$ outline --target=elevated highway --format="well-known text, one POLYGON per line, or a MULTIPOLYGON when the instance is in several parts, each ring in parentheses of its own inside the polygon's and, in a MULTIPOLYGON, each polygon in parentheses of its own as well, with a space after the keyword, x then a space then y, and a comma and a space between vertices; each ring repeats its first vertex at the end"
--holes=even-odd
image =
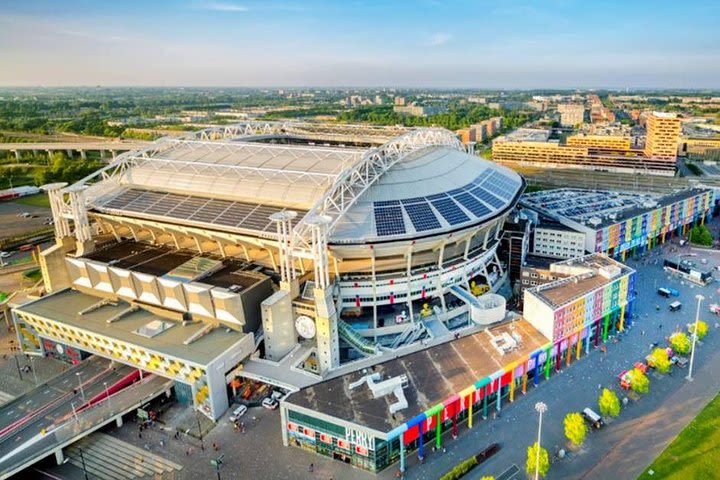
POLYGON ((63 449, 110 422, 122 423, 122 416, 135 410, 148 401, 168 391, 174 383, 162 377, 148 376, 134 383, 130 383, 139 378, 139 372, 127 366, 115 364, 99 357, 91 357, 90 359, 0 408, 0 479, 5 479, 54 453, 59 463, 63 461, 63 449))
POLYGON ((147 147, 151 142, 136 140, 107 140, 105 141, 52 142, 14 143, 0 143, 0 152, 11 152, 15 154, 17 160, 21 160, 21 152, 25 151, 42 152, 46 152, 50 155, 55 152, 61 151, 65 152, 72 157, 75 153, 79 153, 82 158, 85 158, 87 151, 99 151, 103 158, 108 151, 114 157, 119 152, 140 149, 147 147))

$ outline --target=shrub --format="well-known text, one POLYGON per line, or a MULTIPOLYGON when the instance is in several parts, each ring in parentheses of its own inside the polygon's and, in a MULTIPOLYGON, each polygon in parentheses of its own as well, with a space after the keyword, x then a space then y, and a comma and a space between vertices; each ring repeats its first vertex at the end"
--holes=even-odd
POLYGON ((582 416, 576 412, 566 414, 564 421, 565 436, 575 445, 579 446, 583 444, 587 433, 587 426, 582 416))
POLYGON ((688 335, 682 332, 678 332, 670 336, 669 343, 673 350, 677 353, 681 355, 685 355, 690 352, 691 347, 691 343, 688 335))
POLYGON ((609 416, 614 417, 618 416, 620 412, 620 403, 619 399, 617 395, 614 391, 604 388, 598 400, 598 404, 601 415, 609 416))

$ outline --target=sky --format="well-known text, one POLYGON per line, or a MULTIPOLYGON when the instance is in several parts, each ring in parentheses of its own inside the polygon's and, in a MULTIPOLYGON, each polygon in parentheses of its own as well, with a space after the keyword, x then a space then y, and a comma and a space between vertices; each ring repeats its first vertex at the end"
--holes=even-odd
POLYGON ((720 88, 720 1, 676 0, 307 0, 149 0, 97 1, 81 0, 0 0, 0 86, 55 86, 78 85, 128 86, 315 86, 483 88, 720 88))

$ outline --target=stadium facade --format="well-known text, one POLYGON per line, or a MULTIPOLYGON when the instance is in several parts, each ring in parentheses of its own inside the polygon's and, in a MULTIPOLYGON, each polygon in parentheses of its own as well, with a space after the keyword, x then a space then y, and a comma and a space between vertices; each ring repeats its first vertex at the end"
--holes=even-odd
POLYGON ((269 369, 262 378, 272 381, 275 372, 288 388, 315 382, 476 331, 504 316, 495 299, 480 303, 469 291, 494 292, 505 282, 507 267, 496 254, 503 223, 524 190, 524 180, 512 171, 468 154, 453 133, 445 130, 310 124, 250 123, 204 130, 183 138, 163 138, 144 150, 124 153, 105 168, 71 186, 47 184, 55 224, 56 244, 41 253, 41 268, 48 295, 13 310, 21 345, 26 353, 62 355, 69 350, 104 356, 175 380, 177 392, 214 420, 228 408, 228 383, 238 371, 251 371, 250 362, 269 369))

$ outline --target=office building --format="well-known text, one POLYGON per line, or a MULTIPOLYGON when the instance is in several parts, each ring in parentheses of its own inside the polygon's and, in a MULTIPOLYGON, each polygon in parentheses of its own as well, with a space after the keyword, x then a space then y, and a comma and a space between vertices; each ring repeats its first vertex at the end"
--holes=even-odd
POLYGON ((647 132, 646 141, 644 151, 645 155, 650 158, 665 160, 674 165, 677 157, 677 153, 681 130, 681 126, 680 119, 674 113, 656 112, 652 112, 647 118, 646 128, 647 132))
POLYGON ((560 122, 561 126, 568 127, 573 127, 581 124, 584 122, 585 108, 583 104, 559 104, 557 108, 561 118, 560 122))

